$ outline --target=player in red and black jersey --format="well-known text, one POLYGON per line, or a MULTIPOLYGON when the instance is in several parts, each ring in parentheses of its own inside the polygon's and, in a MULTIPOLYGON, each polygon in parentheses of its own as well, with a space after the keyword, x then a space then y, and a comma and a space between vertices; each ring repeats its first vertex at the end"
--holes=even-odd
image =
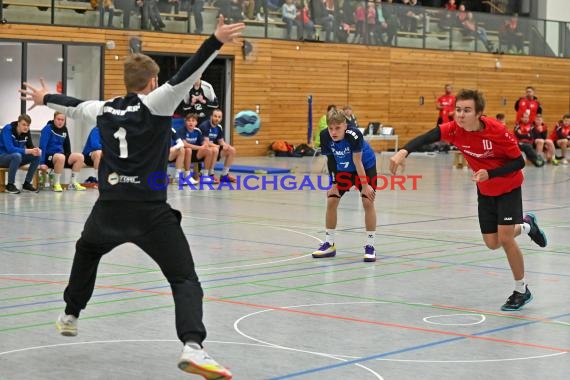
POLYGON ((561 163, 567 166, 568 162, 566 155, 568 148, 570 136, 570 114, 565 114, 562 119, 557 124, 549 137, 554 143, 555 147, 561 149, 561 163))
POLYGON ((532 131, 533 145, 537 153, 543 160, 543 161, 552 163, 554 165, 558 165, 558 162, 555 157, 555 147, 553 141, 547 137, 548 135, 548 130, 546 125, 544 122, 541 114, 537 114, 534 123, 532 131))
POLYGON ((522 169, 525 163, 515 137, 499 122, 493 118, 482 116, 485 105, 483 94, 475 90, 461 90, 457 96, 455 111, 456 119, 452 122, 440 125, 423 135, 416 137, 391 158, 390 171, 395 174, 398 167, 404 165, 406 156, 423 145, 443 140, 455 145, 463 154, 473 171, 472 180, 476 182, 478 193, 478 212, 480 228, 486 245, 493 250, 503 247, 512 271, 515 282, 515 290, 502 307, 502 310, 518 310, 533 299, 524 277, 524 258, 514 238, 524 232, 537 244, 543 248, 548 244, 545 234, 537 225, 536 217, 529 212, 523 217, 521 187, 523 180, 522 169))
POLYGON ((186 372, 202 375, 207 378, 232 379, 231 373, 211 358, 201 347, 206 335, 203 319, 203 291, 197 275, 188 242, 180 225, 181 213, 171 208, 166 199, 168 153, 172 138, 171 117, 177 106, 206 68, 215 58, 225 42, 237 42, 245 25, 241 23, 228 25, 224 24, 224 17, 220 16, 215 32, 207 38, 194 55, 184 63, 178 72, 164 84, 158 86, 158 65, 148 55, 134 54, 126 58, 124 65, 124 78, 127 95, 107 101, 85 101, 59 94, 50 94, 42 80, 42 88, 36 88, 26 83, 26 90, 21 90, 24 100, 33 101, 34 105, 46 105, 71 117, 99 127, 103 153, 99 168, 99 196, 86 222, 81 236, 77 243, 69 282, 64 292, 65 311, 55 322, 62 335, 77 336, 77 322, 80 314, 93 294, 99 262, 103 256, 119 245, 129 242, 138 246, 156 262, 171 286, 175 309, 177 336, 185 344, 177 366, 186 372))
POLYGON ((445 84, 445 94, 439 97, 436 102, 436 107, 439 111, 439 116, 437 121, 437 125, 448 122, 453 120, 453 117, 455 109, 455 96, 452 94, 453 88, 451 84, 445 84))
POLYGON ((537 114, 542 114, 542 108, 540 103, 535 95, 535 89, 529 85, 526 89, 526 93, 525 97, 522 97, 517 100, 514 107, 517 112, 516 118, 515 122, 517 122, 522 118, 523 114, 527 113, 529 117, 531 124, 535 119, 537 114))
POLYGON ((533 135, 534 124, 530 122, 528 113, 524 113, 522 118, 517 121, 514 128, 514 133, 516 138, 518 142, 519 148, 524 152, 526 156, 535 166, 540 167, 544 166, 544 159, 538 155, 534 148, 534 133, 533 135))

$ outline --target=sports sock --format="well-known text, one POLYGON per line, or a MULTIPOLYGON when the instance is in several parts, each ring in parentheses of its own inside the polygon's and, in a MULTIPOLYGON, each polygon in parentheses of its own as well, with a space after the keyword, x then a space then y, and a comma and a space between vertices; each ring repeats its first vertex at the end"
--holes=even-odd
POLYGON ((519 280, 515 280, 515 291, 516 291, 523 294, 526 292, 526 285, 527 285, 525 280, 523 276, 523 279, 519 280))
POLYGON ((521 229, 523 233, 529 234, 531 230, 531 225, 525 222, 521 224, 521 229))
POLYGON ((54 173, 54 184, 56 185, 60 184, 60 181, 61 173, 57 174, 59 173, 54 173))
POLYGON ((375 231, 366 231, 367 239, 367 245, 374 246, 375 244, 375 231))
POLYGON ((222 171, 221 175, 224 176, 229 174, 229 167, 224 167, 222 171))
POLYGON ((335 234, 336 230, 334 229, 326 229, 326 239, 325 241, 332 245, 336 244, 335 243, 335 234))

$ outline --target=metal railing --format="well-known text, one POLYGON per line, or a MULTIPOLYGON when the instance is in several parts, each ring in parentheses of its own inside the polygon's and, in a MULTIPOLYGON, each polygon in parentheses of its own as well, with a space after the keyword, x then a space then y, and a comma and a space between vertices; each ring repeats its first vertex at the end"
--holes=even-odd
POLYGON ((178 33, 196 32, 206 34, 213 32, 219 14, 223 14, 229 20, 245 22, 248 26, 244 36, 253 37, 400 47, 426 49, 468 51, 545 56, 570 57, 569 37, 569 23, 495 14, 396 4, 385 1, 325 0, 299 0, 297 6, 297 16, 289 21, 284 18, 278 0, 263 0, 261 7, 247 6, 240 0, 213 0, 202 7, 195 8, 190 1, 181 3, 180 8, 172 9, 170 4, 163 0, 144 0, 147 4, 139 7, 134 0, 117 0, 109 7, 104 6, 107 2, 99 0, 94 10, 88 1, 56 0, 0 0, 0 17, 4 22, 63 25, 102 28, 142 29, 178 33), (299 11, 306 6, 309 19, 301 21, 303 14, 299 11))

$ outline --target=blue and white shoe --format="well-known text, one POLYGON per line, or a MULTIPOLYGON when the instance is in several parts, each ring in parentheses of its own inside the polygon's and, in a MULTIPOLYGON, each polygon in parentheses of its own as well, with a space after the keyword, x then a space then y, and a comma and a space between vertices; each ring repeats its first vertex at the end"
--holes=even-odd
POLYGON ((320 246, 318 250, 313 252, 312 255, 313 258, 319 258, 334 257, 336 254, 336 248, 334 244, 331 245, 329 242, 325 242, 320 246))
POLYGON ((376 260, 376 253, 374 247, 370 245, 366 245, 365 248, 364 258, 364 262, 375 262, 376 260))

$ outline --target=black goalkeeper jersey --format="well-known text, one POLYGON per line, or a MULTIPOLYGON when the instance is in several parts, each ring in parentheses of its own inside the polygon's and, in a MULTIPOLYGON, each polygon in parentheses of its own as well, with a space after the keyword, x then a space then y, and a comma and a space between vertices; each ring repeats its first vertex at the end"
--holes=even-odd
POLYGON ((99 126, 103 153, 98 173, 100 200, 152 201, 166 201, 166 186, 159 185, 166 180, 168 155, 171 139, 171 117, 177 106, 217 54, 222 45, 213 35, 204 42, 195 55, 185 63, 173 78, 147 95, 132 93, 107 101, 84 101, 63 95, 51 94, 45 96, 44 103, 54 109, 64 113, 72 119, 79 119, 88 124, 99 126))

